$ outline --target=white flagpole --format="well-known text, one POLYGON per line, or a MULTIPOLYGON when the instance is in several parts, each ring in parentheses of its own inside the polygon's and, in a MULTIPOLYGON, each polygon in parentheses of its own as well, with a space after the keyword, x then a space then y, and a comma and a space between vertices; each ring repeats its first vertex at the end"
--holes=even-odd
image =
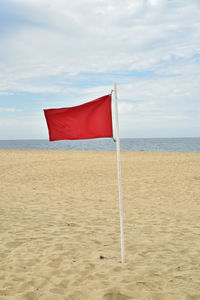
POLYGON ((119 199, 120 217, 120 225, 121 243, 121 258, 123 264, 125 259, 124 256, 124 238, 123 219, 123 206, 122 193, 121 174, 120 155, 120 148, 119 133, 118 114, 117 92, 117 85, 118 84, 114 83, 114 94, 115 112, 115 120, 116 136, 116 140, 117 158, 118 176, 118 183, 119 199))

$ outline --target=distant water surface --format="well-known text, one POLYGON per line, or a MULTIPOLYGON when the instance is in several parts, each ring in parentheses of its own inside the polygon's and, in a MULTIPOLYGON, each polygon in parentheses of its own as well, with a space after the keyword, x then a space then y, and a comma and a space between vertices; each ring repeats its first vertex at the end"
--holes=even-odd
MULTIPOLYGON (((93 140, 86 140, 64 141, 49 142, 48 140, 0 140, 0 149, 10 149, 33 150, 85 150, 108 151, 112 151, 116 149, 116 145, 112 139, 95 139, 93 140)), ((143 151, 166 152, 200 152, 200 138, 121 138, 120 141, 120 149, 123 151, 143 151)))

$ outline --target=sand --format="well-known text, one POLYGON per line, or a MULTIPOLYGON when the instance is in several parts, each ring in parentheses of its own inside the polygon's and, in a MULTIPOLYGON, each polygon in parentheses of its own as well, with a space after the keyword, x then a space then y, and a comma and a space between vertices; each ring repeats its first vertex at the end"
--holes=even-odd
POLYGON ((122 176, 124 205, 125 265, 120 263, 120 236, 117 179, 116 152, 64 151, 42 151, 0 150, 0 299, 80 300, 116 300, 136 299, 159 300, 200 300, 200 153, 179 153, 121 152, 122 176))

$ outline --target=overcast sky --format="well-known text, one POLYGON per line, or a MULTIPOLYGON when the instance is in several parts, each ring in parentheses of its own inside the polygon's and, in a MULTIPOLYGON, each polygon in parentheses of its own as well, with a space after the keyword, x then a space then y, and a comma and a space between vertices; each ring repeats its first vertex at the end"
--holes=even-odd
POLYGON ((200 136, 200 0, 194 0, 33 0, 0 0, 0 139, 28 139, 48 138, 48 133, 43 113, 43 108, 52 108, 72 106, 80 104, 110 93, 114 81, 118 83, 120 137, 191 137, 200 136))

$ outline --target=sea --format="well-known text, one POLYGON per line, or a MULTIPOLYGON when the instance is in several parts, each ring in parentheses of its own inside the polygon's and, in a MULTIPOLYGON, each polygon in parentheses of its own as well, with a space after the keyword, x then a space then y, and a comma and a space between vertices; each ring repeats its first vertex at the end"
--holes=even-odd
MULTIPOLYGON (((50 142, 47 140, 37 139, 39 140, 0 140, 0 149, 6 149, 29 150, 83 150, 106 151, 116 151, 116 144, 113 139, 98 139, 86 140, 60 141, 50 142)), ((200 137, 196 137, 192 138, 120 138, 120 151, 142 151, 165 152, 200 152, 200 137)))

